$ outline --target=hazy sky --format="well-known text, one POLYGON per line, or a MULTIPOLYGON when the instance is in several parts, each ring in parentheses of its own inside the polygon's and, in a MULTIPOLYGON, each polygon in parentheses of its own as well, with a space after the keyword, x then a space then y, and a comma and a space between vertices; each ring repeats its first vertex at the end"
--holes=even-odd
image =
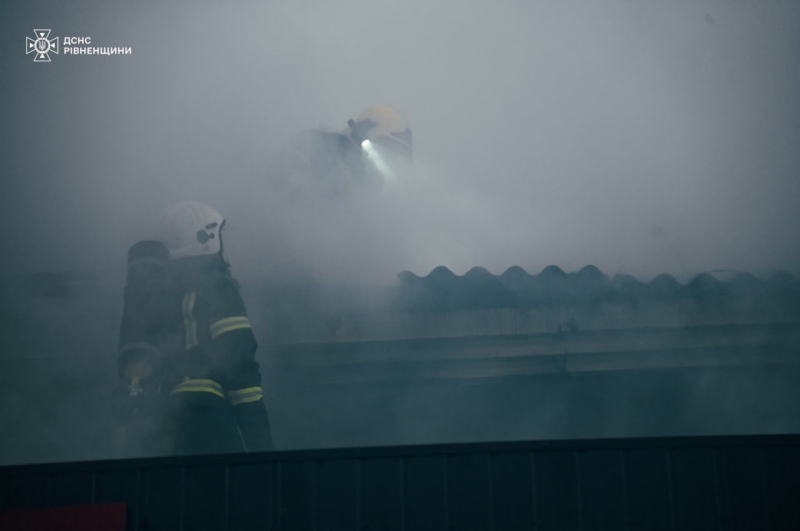
POLYGON ((290 258, 335 281, 360 279, 390 283, 401 269, 423 274, 442 264, 461 274, 480 264, 496 274, 515 264, 535 273, 550 263, 571 271, 592 263, 610 275, 622 270, 644 278, 665 272, 683 276, 720 267, 762 274, 778 268, 800 273, 800 5, 796 1, 570 1, 430 2, 305 1, 205 3, 182 1, 0 3, 0 175, 1 273, 124 268, 126 250, 135 240, 150 237, 158 214, 175 200, 195 199, 216 207, 233 225, 225 240, 230 258, 243 276, 273 274, 276 252, 264 234, 283 229, 296 245, 290 258), (394 104, 409 117, 414 132, 416 176, 387 186, 379 196, 315 218, 288 214, 277 229, 264 181, 267 164, 299 130, 325 125, 338 129, 370 103, 394 104), (51 37, 91 36, 93 46, 132 47, 131 56, 52 56, 52 63, 36 63, 22 51, 34 28, 52 29, 51 37))

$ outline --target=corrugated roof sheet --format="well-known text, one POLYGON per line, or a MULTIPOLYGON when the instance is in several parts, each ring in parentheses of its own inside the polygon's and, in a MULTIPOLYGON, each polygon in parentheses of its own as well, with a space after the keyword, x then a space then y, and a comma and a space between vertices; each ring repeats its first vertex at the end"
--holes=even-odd
POLYGON ((680 284, 672 275, 663 274, 646 283, 630 275, 619 274, 610 278, 593 265, 589 265, 573 273, 567 273, 552 264, 536 275, 531 275, 519 266, 513 266, 500 275, 493 275, 481 267, 474 267, 462 276, 458 276, 444 266, 438 267, 422 278, 406 270, 398 275, 401 283, 398 302, 405 310, 451 311, 511 307, 547 307, 582 304, 603 303, 645 304, 649 302, 669 302, 689 299, 711 305, 724 305, 743 302, 765 304, 796 313, 800 308, 800 279, 786 272, 779 272, 764 282, 747 273, 740 273, 725 283, 709 273, 700 274, 686 284, 680 284))

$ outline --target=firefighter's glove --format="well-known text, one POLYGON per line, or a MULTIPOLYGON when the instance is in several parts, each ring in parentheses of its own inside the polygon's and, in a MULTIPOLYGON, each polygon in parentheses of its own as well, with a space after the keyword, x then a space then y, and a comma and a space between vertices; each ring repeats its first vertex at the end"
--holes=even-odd
POLYGON ((143 407, 145 396, 144 389, 138 381, 130 381, 128 382, 122 381, 114 391, 112 395, 112 413, 117 420, 127 421, 143 407))

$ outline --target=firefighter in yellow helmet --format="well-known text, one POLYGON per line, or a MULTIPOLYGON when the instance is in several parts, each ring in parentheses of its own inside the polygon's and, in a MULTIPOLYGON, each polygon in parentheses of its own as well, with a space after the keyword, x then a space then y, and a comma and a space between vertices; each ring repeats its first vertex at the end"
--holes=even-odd
POLYGON ((342 132, 328 131, 321 129, 308 130, 298 134, 278 156, 268 171, 270 180, 277 188, 279 194, 286 194, 293 198, 312 196, 330 198, 344 197, 360 189, 378 187, 386 181, 398 177, 404 166, 410 163, 413 154, 411 128, 403 114, 393 107, 386 105, 373 105, 363 110, 357 118, 348 120, 347 126, 342 132))
POLYGON ((169 209, 163 216, 156 239, 135 244, 128 253, 128 268, 118 362, 120 385, 115 395, 114 409, 118 419, 131 429, 120 451, 127 456, 169 454, 225 453, 241 451, 262 451, 274 449, 267 412, 263 402, 259 366, 254 357, 257 346, 243 301, 224 254, 222 236, 227 221, 209 206, 191 201, 182 201, 169 209))

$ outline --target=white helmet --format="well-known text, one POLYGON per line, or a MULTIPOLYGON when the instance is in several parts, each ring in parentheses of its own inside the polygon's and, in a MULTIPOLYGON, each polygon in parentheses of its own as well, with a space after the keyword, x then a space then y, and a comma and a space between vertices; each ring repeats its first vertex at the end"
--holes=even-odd
POLYGON ((187 257, 217 254, 221 249, 220 232, 226 222, 220 214, 209 206, 192 201, 181 201, 171 207, 163 214, 156 238, 168 248, 170 260, 187 257))

